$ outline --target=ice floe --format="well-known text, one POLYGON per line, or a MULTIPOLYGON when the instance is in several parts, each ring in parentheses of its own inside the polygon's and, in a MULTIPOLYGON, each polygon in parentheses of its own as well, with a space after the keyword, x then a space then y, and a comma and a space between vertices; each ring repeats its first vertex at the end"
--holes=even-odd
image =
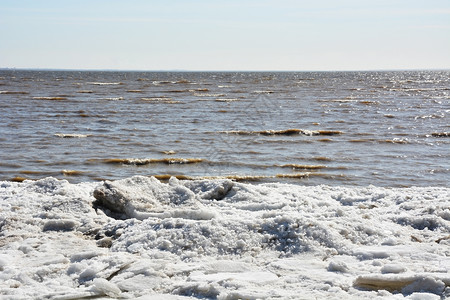
POLYGON ((241 183, 226 179, 185 181, 172 178, 166 184, 152 177, 135 176, 123 180, 74 184, 52 178, 21 182, 0 181, 0 294, 2 299, 163 299, 325 299, 442 299, 450 296, 450 189, 437 187, 405 188, 306 186, 272 183, 256 185, 241 183))

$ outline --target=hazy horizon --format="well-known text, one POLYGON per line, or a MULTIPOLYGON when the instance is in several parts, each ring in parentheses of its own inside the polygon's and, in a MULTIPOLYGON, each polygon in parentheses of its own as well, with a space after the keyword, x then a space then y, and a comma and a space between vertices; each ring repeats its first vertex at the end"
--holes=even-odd
POLYGON ((70 70, 165 71, 375 71, 408 70, 450 70, 450 2, 442 0, 420 1, 379 1, 375 2, 348 0, 337 3, 330 0, 320 0, 315 2, 286 0, 276 1, 234 0, 223 3, 200 0, 184 2, 178 0, 170 2, 137 0, 125 2, 117 1, 64 1, 46 0, 40 1, 22 0, 16 1, 7 0, 0 2, 0 38, 3 42, 0 46, 0 68, 70 70))
POLYGON ((429 69, 421 68, 417 69, 413 68, 409 69, 360 69, 336 70, 263 70, 212 70, 200 70, 178 69, 112 69, 78 68, 32 68, 0 67, 0 71, 39 71, 84 72, 156 72, 169 72, 177 73, 190 72, 194 73, 201 72, 211 73, 218 72, 229 73, 240 72, 244 73, 249 72, 256 73, 260 72, 262 73, 266 72, 281 73, 285 73, 318 72, 316 73, 327 72, 404 72, 437 71, 450 71, 450 68, 427 68, 429 69))

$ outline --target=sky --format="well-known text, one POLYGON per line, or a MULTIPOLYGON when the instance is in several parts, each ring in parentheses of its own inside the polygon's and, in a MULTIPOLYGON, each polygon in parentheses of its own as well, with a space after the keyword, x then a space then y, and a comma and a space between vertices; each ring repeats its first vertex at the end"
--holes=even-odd
POLYGON ((228 70, 233 71, 248 70, 301 71, 427 69, 450 69, 450 0, 316 0, 312 1, 294 0, 172 0, 168 1, 148 0, 0 0, 0 68, 86 69, 137 70, 228 70))

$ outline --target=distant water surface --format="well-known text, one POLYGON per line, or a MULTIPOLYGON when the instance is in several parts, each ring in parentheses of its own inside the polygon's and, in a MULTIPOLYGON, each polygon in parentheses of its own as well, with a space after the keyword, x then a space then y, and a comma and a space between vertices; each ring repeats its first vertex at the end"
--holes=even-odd
POLYGON ((36 179, 51 176, 75 182, 125 178, 134 175, 157 175, 161 180, 173 175, 183 178, 226 177, 244 181, 362 186, 371 184, 379 186, 450 186, 450 71, 358 72, 104 72, 74 71, 25 71, 3 70, 0 74, 0 180, 36 179))

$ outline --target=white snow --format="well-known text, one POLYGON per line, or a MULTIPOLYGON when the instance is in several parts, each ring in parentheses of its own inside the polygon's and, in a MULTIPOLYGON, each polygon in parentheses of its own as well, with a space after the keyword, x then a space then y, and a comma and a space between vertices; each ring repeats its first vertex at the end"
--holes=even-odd
POLYGON ((304 186, 273 183, 254 185, 222 180, 179 181, 173 177, 167 184, 152 178, 137 176, 114 182, 72 184, 52 178, 20 183, 0 181, 0 299, 112 299, 281 299, 438 299, 450 297, 450 189, 441 187, 407 188, 304 186))

